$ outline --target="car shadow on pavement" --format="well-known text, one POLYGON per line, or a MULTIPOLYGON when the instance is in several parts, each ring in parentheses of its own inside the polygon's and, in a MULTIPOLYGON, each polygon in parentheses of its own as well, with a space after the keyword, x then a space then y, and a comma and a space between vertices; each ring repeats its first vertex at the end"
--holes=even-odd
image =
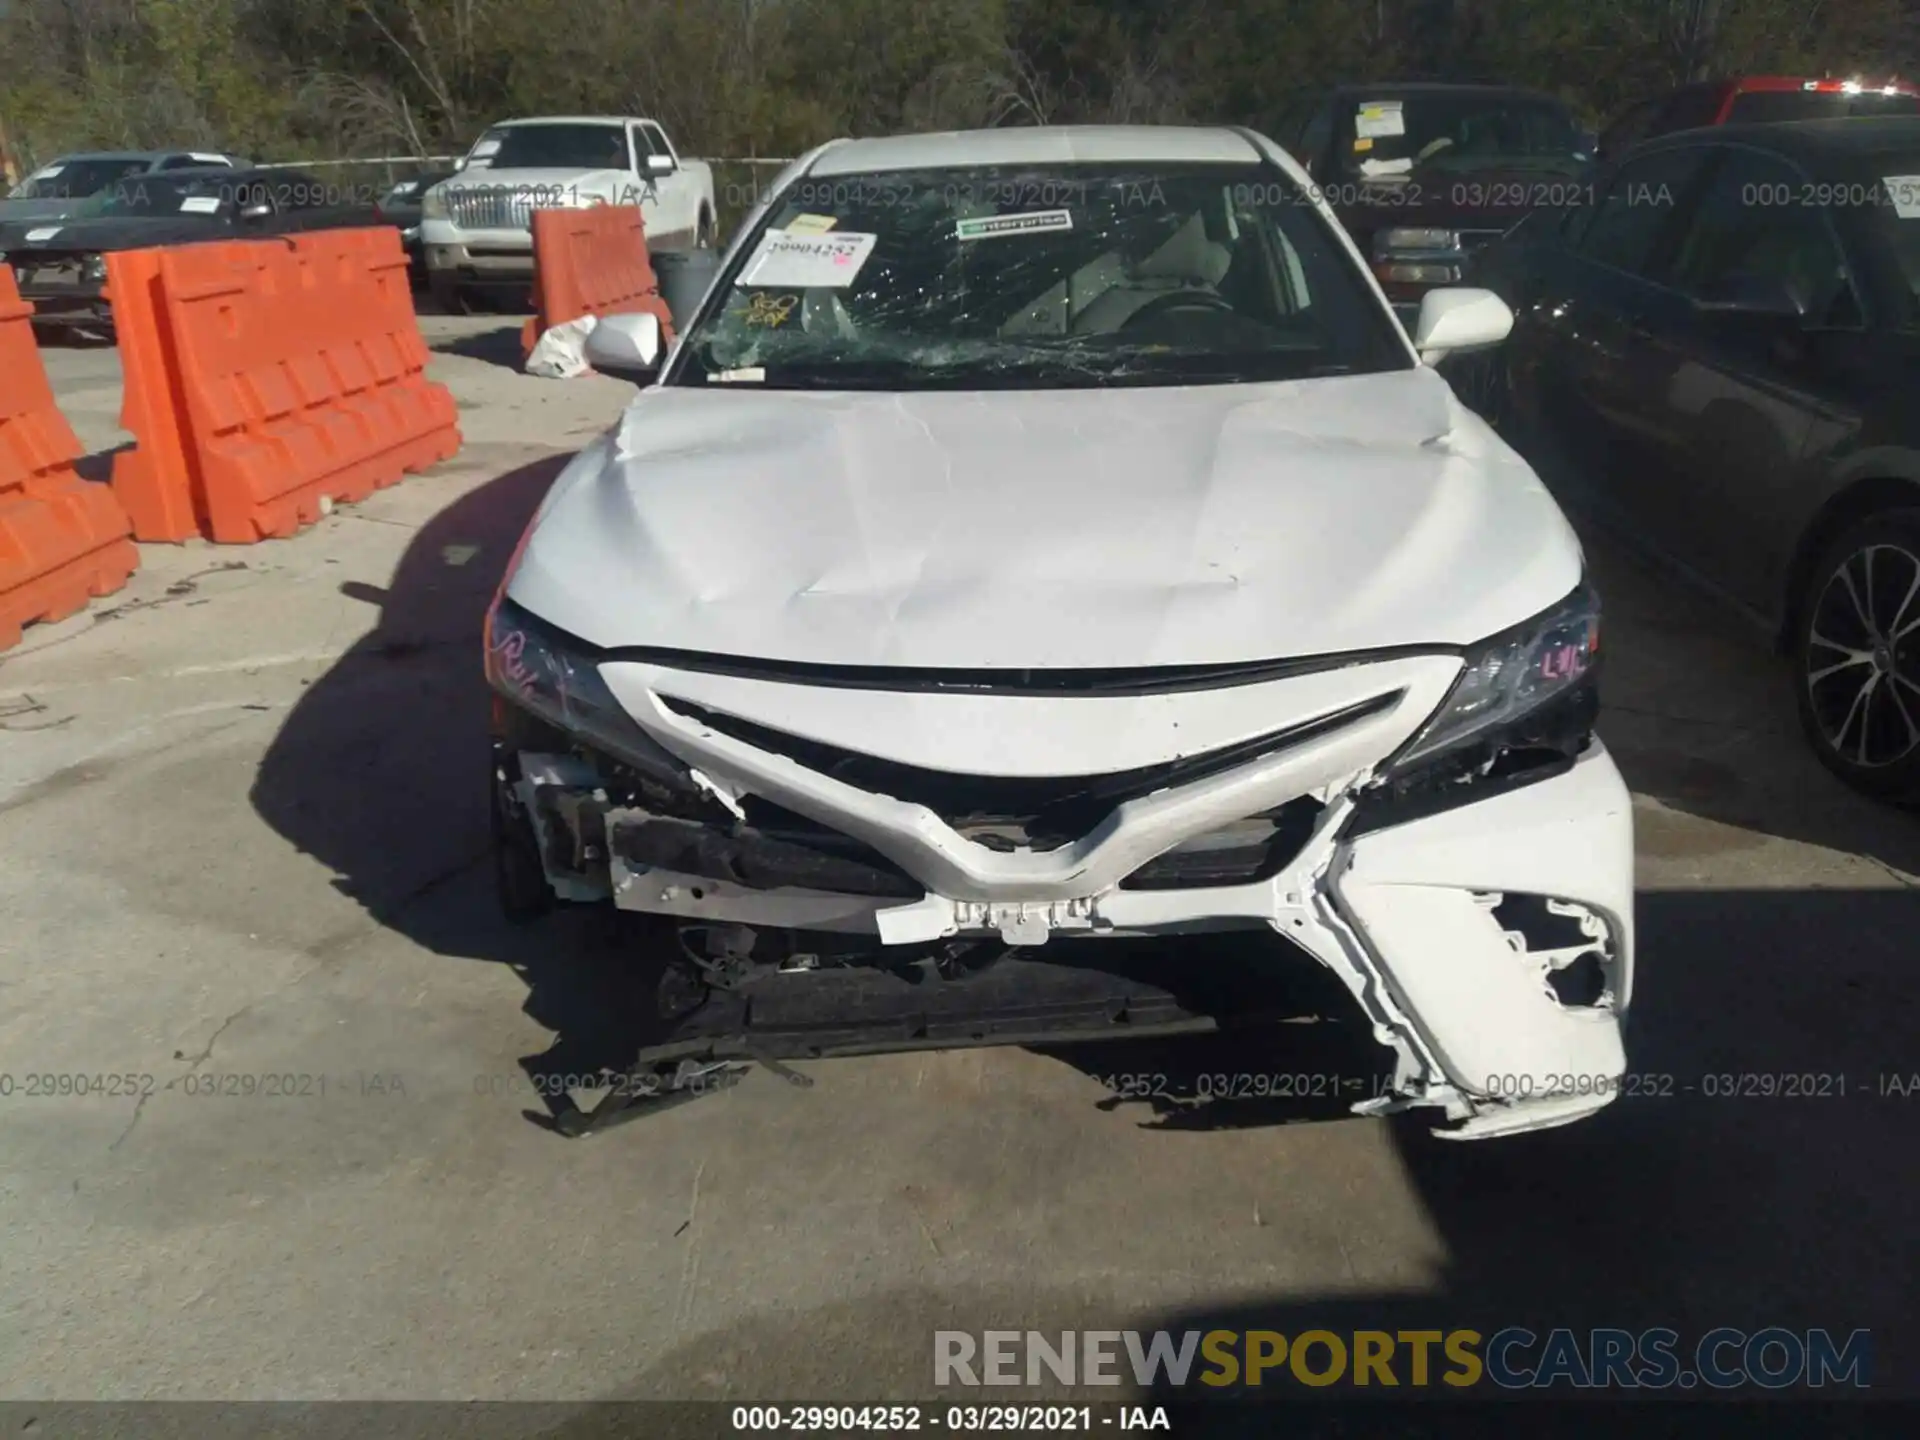
POLYGON ((1507 1326, 1678 1330, 1684 1347, 1718 1326, 1872 1332, 1873 1391, 1920 1394, 1920 1346, 1911 1298, 1919 1275, 1905 1217, 1920 1174, 1920 1152, 1910 1143, 1920 1118, 1920 1032, 1910 978, 1920 901, 1910 890, 1862 891, 1649 892, 1638 897, 1642 971, 1629 1032, 1632 1089, 1591 1120, 1522 1137, 1466 1143, 1435 1138, 1414 1113, 1394 1120, 1399 1157, 1448 1255, 1441 1279, 1416 1294, 1273 1300, 1194 1308, 1153 1322, 1168 1329, 1368 1330, 1477 1329, 1484 1337, 1507 1326))
POLYGON ((654 994, 636 981, 635 928, 596 907, 564 907, 534 925, 515 926, 501 917, 490 872, 488 690, 482 676, 482 624, 510 554, 552 482, 572 456, 562 453, 517 468, 455 500, 420 529, 384 588, 347 581, 340 590, 378 610, 375 625, 301 696, 263 757, 249 796, 256 811, 275 832, 334 872, 334 888, 358 901, 370 918, 437 955, 511 965, 528 987, 526 1013, 557 1036, 549 1052, 526 1061, 530 1073, 579 1074, 624 1064, 645 1032, 654 994))
MULTIPOLYGON (((1632 1090, 1594 1118, 1562 1128, 1478 1143, 1436 1139, 1423 1111, 1389 1120, 1395 1176, 1423 1212, 1437 1258, 1414 1265, 1379 1251, 1363 1219, 1334 1224, 1351 1283, 1262 1294, 1258 1258, 1231 1297, 1169 1307, 1135 1305, 1084 1277, 1066 1295, 1035 1281, 978 1289, 963 1271, 925 1290, 864 1291, 811 1310, 756 1313, 692 1334, 605 1394, 606 1399, 739 1395, 739 1385, 777 1363, 781 1398, 852 1403, 890 1398, 965 1405, 1060 1403, 1069 1394, 1012 1388, 934 1389, 934 1331, 1039 1330, 1052 1345, 1062 1329, 1213 1331, 1329 1332, 1341 1340, 1340 1375, 1323 1387, 1301 1382, 1286 1357, 1256 1385, 1198 1383, 1214 1366, 1197 1358, 1185 1384, 1134 1385, 1126 1349, 1114 1344, 1120 1385, 1071 1391, 1072 1402, 1148 1400, 1182 1408, 1173 1433, 1195 1435, 1622 1434, 1623 1414, 1519 1406, 1496 1428, 1486 1411, 1448 1416, 1449 1399, 1596 1399, 1566 1379, 1532 1391, 1444 1383, 1457 1368, 1437 1342, 1420 1385, 1405 1332, 1476 1330, 1481 1360, 1496 1332, 1520 1326, 1538 1337, 1508 1355, 1517 1369, 1536 1366, 1550 1331, 1603 1329, 1674 1331, 1673 1354, 1687 1372, 1713 1330, 1825 1329, 1841 1349, 1863 1329, 1866 1395, 1849 1383, 1790 1390, 1762 1433, 1891 1436, 1898 1416, 1860 1410, 1858 1401, 1920 1396, 1920 1362, 1911 1299, 1919 1276, 1907 1218, 1920 1160, 1911 1140, 1920 1110, 1920 1051, 1910 982, 1915 897, 1903 891, 1652 892, 1640 896, 1644 970, 1632 1024, 1632 1090), (1386 1332, 1397 1387, 1352 1385, 1354 1332, 1386 1332), (1348 1429, 1353 1404, 1401 1401, 1391 1420, 1348 1429), (1290 1401, 1284 1413, 1233 1402, 1290 1401)), ((1270 1179, 1273 1269, 1285 1272, 1299 1222, 1320 1233, 1325 1178, 1279 1174, 1270 1179)), ((1753 1412, 1670 1410, 1632 1410, 1634 1434, 1755 1433, 1753 1412)), ((605 1433, 619 1412, 586 1407, 541 1434, 584 1438, 605 1433)), ((1213 1106, 1220 1126, 1261 1123, 1262 1101, 1213 1106)), ((1639 1398, 1699 1399, 1709 1387, 1676 1383, 1639 1398)), ((1305 1371, 1324 1377, 1333 1355, 1319 1340, 1305 1371)), ((1324 1062, 1291 1049, 1269 1069, 1324 1062)), ((1151 1067, 1162 1059, 1139 1054, 1114 1064, 1151 1067)))
POLYGON ((521 342, 523 320, 515 319, 510 323, 503 323, 495 327, 435 340, 430 347, 436 352, 477 360, 520 373, 525 361, 521 342))

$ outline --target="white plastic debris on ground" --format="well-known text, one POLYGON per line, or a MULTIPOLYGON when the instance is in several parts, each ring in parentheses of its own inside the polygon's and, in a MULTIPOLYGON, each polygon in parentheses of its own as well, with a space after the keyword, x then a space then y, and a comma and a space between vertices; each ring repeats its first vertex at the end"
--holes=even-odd
POLYGON ((534 346, 526 361, 525 373, 544 378, 575 378, 591 371, 584 355, 586 339, 597 323, 597 318, 590 314, 557 325, 544 332, 534 346))

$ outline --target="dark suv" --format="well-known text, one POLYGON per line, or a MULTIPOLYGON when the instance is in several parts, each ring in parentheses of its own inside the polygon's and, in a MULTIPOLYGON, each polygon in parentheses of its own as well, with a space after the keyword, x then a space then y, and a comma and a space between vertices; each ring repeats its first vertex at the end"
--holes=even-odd
POLYGON ((1558 209, 1581 200, 1591 160, 1571 110, 1552 95, 1507 86, 1434 83, 1383 83, 1340 87, 1307 101, 1280 124, 1276 138, 1300 161, 1370 262, 1403 319, 1414 313, 1427 289, 1456 284, 1470 255, 1538 208, 1558 209))

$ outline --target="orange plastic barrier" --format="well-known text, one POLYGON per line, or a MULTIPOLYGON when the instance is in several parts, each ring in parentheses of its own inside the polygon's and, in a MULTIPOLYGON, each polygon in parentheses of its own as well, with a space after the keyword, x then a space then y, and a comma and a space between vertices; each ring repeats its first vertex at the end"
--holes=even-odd
POLYGON ((0 650, 17 644, 25 624, 62 619, 84 608, 89 598, 109 594, 123 587, 139 562, 127 518, 109 488, 80 479, 72 464, 83 453, 79 440, 55 403, 30 326, 31 305, 20 299, 11 269, 0 264, 0 650))
POLYGON ((198 533, 220 543, 242 543, 290 535, 338 503, 351 503, 459 451, 456 407, 446 388, 424 377, 428 354, 414 314, 398 232, 385 228, 318 232, 284 240, 200 244, 109 257, 109 293, 128 368, 122 424, 136 435, 137 447, 113 476, 141 539, 179 539, 189 514, 198 533), (146 294, 124 307, 122 291, 146 294))
POLYGON ((135 446, 114 455, 111 474, 112 490, 130 518, 135 539, 149 542, 180 542, 203 534, 203 520, 189 468, 189 447, 184 431, 186 408, 175 366, 160 277, 161 249, 108 253, 106 295, 112 308, 123 373, 121 427, 136 437, 135 446))
POLYGON ((672 342, 672 321, 649 259, 643 218, 638 205, 604 205, 583 209, 539 209, 531 212, 535 262, 535 316, 527 321, 522 332, 523 356, 529 356, 541 335, 549 328, 586 315, 653 313, 661 321, 663 344, 672 342))

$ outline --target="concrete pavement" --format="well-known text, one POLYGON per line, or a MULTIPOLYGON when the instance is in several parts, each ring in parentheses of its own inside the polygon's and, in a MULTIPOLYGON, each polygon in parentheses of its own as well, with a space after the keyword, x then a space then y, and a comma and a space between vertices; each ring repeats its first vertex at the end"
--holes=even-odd
MULTIPOLYGON (((1609 612, 1606 735, 1637 795, 1644 969, 1630 1041, 1637 1070, 1676 1076, 1670 1097, 1629 1099, 1568 1130, 1469 1147, 1431 1141, 1417 1125, 1329 1116, 1325 1107, 1247 1101, 1167 1114, 1116 1100, 1103 1075, 1366 1067, 1372 1060, 1337 1026, 1298 1026, 1230 1055, 1193 1041, 1080 1053, 1007 1050, 823 1062, 805 1091, 756 1070, 738 1088, 582 1142, 532 1124, 523 1056, 593 1057, 620 973, 604 933, 573 916, 515 931, 495 919, 486 867, 485 744, 477 623, 512 544, 560 463, 619 413, 626 386, 520 377, 505 321, 426 320, 468 437, 459 461, 339 511, 299 538, 247 547, 147 547, 131 587, 0 658, 0 1073, 0 1397, 927 1399, 934 1329, 1504 1325, 1874 1328, 1876 1389, 1916 1389, 1906 1196, 1920 1179, 1920 1101, 1881 1093, 1884 1077, 1920 1074, 1912 972, 1920 946, 1920 821, 1855 799, 1824 774, 1798 742, 1787 678, 1744 625, 1594 534, 1588 545, 1609 612), (1817 1099, 1709 1098, 1705 1075, 1843 1075, 1845 1093, 1817 1099), (113 1094, 29 1094, 29 1076, 97 1076, 113 1094)), ((45 353, 68 415, 96 451, 121 443, 114 352, 52 349, 45 353)))

